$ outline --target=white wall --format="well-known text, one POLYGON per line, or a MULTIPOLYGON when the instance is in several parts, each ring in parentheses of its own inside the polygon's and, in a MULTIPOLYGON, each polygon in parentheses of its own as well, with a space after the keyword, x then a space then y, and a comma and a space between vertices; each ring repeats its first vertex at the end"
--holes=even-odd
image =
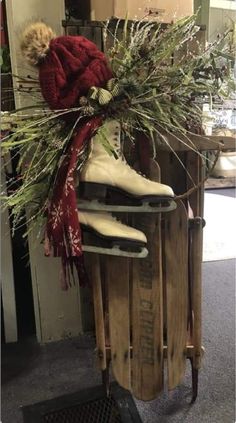
MULTIPOLYGON (((230 27, 232 27, 232 22, 236 22, 236 10, 225 9, 217 8, 212 8, 211 6, 209 16, 209 40, 210 42, 215 40, 217 36, 217 34, 223 33, 225 31, 230 27)), ((236 1, 235 4, 236 6, 236 1)))
MULTIPOLYGON (((58 259, 44 257, 43 248, 42 244, 34 236, 29 240, 30 250, 30 259, 33 289, 35 313, 37 330, 37 337, 39 341, 44 342, 62 339, 69 336, 76 336, 82 331, 80 301, 80 294, 78 285, 74 286, 67 292, 60 291, 59 279, 60 265, 58 259)), ((17 75, 22 75, 33 74, 32 69, 23 62, 19 48, 19 34, 25 24, 30 21, 35 20, 43 20, 51 26, 58 35, 64 33, 60 23, 65 16, 64 5, 64 0, 6 0, 7 15, 12 68, 13 73, 17 75)), ((16 107, 18 108, 34 102, 34 98, 21 96, 16 96, 16 107)), ((33 73, 37 78, 37 73, 33 73)))

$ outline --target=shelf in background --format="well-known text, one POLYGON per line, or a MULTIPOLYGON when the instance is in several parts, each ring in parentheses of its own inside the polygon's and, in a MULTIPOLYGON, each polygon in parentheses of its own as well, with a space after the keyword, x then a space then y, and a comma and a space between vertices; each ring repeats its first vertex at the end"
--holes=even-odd
POLYGON ((207 179, 207 180, 205 183, 205 189, 211 189, 228 188, 235 188, 236 184, 236 180, 235 177, 216 178, 211 177, 207 179))

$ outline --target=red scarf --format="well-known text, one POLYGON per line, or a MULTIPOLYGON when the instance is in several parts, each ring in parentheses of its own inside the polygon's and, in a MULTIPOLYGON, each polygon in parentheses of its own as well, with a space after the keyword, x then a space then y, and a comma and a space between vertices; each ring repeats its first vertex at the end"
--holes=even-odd
POLYGON ((82 251, 81 233, 78 215, 77 202, 77 198, 75 188, 74 175, 77 165, 78 157, 84 145, 94 134, 102 122, 102 117, 94 117, 82 124, 77 131, 76 135, 72 138, 72 142, 60 167, 58 172, 51 202, 48 211, 46 232, 45 241, 45 255, 50 256, 52 246, 54 257, 62 257, 62 274, 61 279, 62 289, 66 290, 71 286, 70 275, 74 278, 73 269, 76 268, 79 278, 80 284, 85 285, 87 278, 83 262, 82 251))

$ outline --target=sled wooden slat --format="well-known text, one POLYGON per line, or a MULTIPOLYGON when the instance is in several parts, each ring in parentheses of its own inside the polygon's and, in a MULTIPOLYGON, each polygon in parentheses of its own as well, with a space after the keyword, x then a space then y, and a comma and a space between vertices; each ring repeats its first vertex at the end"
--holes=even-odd
POLYGON ((107 286, 108 294, 109 326, 111 353, 111 360, 114 377, 121 386, 129 390, 131 389, 130 378, 130 374, 131 370, 130 365, 130 330, 129 307, 129 262, 127 258, 115 257, 110 256, 105 262, 107 286))
MULTIPOLYGON (((202 312, 201 308, 202 300, 202 268, 201 270, 202 258, 203 232, 203 221, 195 219, 194 223, 191 230, 191 235, 192 239, 190 252, 191 268, 191 275, 190 275, 192 286, 192 297, 193 319, 193 325, 192 342, 194 346, 193 364, 194 368, 198 369, 201 367, 202 347, 202 312)), ((192 153, 189 152, 187 158, 187 167, 195 183, 196 184, 203 179, 202 162, 201 158, 192 153)), ((203 216, 204 186, 202 185, 191 195, 189 201, 195 218, 198 217, 202 218, 203 216)))
MULTIPOLYGON (((163 314, 162 295, 161 240, 161 219, 160 214, 153 216, 147 214, 143 214, 135 218, 136 226, 147 235, 149 255, 146 259, 132 261, 133 281, 132 308, 132 318, 133 322, 132 337, 133 352, 132 359, 132 392, 138 398, 144 400, 149 400, 154 399, 163 388, 163 314)), ((150 178, 154 180, 159 180, 159 168, 157 163, 152 162, 150 178)))
POLYGON ((89 254, 89 267, 88 265, 90 280, 92 281, 93 295, 94 311, 95 323, 96 321, 95 327, 96 335, 97 355, 100 369, 105 370, 107 366, 106 357, 105 335, 104 314, 103 307, 102 290, 101 281, 100 262, 98 254, 89 254))
POLYGON ((168 375, 168 388, 173 389, 179 384, 184 374, 186 363, 187 326, 188 288, 188 220, 186 210, 182 202, 178 202, 177 209, 171 213, 169 213, 165 223, 165 249, 164 254, 165 258, 166 280, 166 296, 167 318, 167 353, 168 375))
MULTIPOLYGON (((190 344, 188 344, 187 346, 186 344, 185 357, 188 358, 192 358, 194 354, 194 346, 190 344)), ((163 345, 163 355, 164 359, 167 359, 167 345, 163 345)), ((110 357, 110 346, 106 346, 107 357, 110 357)), ((201 348, 202 352, 202 355, 204 355, 205 351, 204 347, 201 348)), ((133 348, 132 344, 130 347, 131 354, 132 354, 133 348)))
POLYGON ((139 228, 145 231, 149 240, 148 246, 149 252, 149 256, 145 259, 137 261, 133 264, 133 330, 132 334, 133 346, 132 373, 132 391, 137 398, 144 400, 149 400, 154 399, 163 387, 163 340, 162 295, 162 284, 160 252, 160 216, 157 219, 146 216, 139 220, 139 228))
MULTIPOLYGON (((202 168, 203 167, 202 163, 202 159, 197 154, 192 152, 188 152, 187 154, 186 167, 193 180, 196 185, 204 179, 202 168)), ((191 194, 189 198, 190 205, 193 211, 194 217, 198 216, 203 217, 203 204, 204 188, 204 184, 203 184, 191 194)), ((188 177, 187 182, 187 189, 191 188, 193 187, 193 183, 188 177)))

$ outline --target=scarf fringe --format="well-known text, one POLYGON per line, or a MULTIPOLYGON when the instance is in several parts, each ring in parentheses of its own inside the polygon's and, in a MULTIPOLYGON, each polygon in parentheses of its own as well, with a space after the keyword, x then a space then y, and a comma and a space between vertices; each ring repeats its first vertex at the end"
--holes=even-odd
POLYGON ((89 284, 88 280, 89 281, 87 273, 85 267, 83 257, 71 256, 73 257, 62 257, 62 266, 60 282, 61 280, 61 286, 63 290, 68 290, 71 286, 72 288, 72 281, 74 286, 76 283, 74 271, 74 267, 76 270, 79 281, 79 285, 82 287, 85 286, 89 284))

